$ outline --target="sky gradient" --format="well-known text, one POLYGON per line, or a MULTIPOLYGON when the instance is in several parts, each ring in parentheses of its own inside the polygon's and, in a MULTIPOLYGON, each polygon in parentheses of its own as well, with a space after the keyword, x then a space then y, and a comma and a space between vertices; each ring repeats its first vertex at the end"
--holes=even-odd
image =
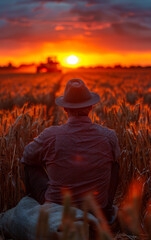
POLYGON ((62 65, 67 66, 66 60, 69 55, 73 54, 79 57, 79 62, 78 66, 99 65, 112 65, 116 64, 129 65, 134 64, 147 65, 151 65, 151 0, 103 0, 76 0, 78 1, 66 0, 6 0, 0 2, 0 64, 2 65, 10 61, 17 65, 21 63, 27 63, 45 61, 46 56, 57 56, 62 65))

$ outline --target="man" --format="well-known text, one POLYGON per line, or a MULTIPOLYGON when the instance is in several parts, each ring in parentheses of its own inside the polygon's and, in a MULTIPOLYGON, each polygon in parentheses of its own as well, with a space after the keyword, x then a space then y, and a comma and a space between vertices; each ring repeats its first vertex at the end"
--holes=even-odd
POLYGON ((70 191, 72 196, 72 204, 80 208, 86 194, 93 193, 98 203, 103 210, 109 222, 113 222, 115 215, 115 209, 113 206, 113 202, 118 182, 118 166, 117 161, 120 152, 117 137, 114 131, 92 123, 88 115, 91 110, 93 105, 99 102, 100 98, 98 94, 90 92, 82 80, 78 79, 73 79, 67 82, 64 95, 56 99, 56 104, 64 108, 68 115, 68 119, 67 123, 61 126, 52 126, 46 129, 32 142, 26 146, 23 155, 22 161, 25 165, 26 184, 27 192, 41 204, 45 202, 54 202, 62 205, 62 195, 64 190, 66 189, 70 191))

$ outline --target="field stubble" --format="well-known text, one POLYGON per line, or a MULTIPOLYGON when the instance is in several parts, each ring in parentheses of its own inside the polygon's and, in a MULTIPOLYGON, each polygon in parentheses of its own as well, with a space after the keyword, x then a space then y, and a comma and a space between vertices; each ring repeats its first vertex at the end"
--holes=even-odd
MULTIPOLYGON (((101 99, 100 103, 94 106, 90 116, 92 121, 115 130, 118 136, 121 152, 119 161, 120 167, 120 183, 117 194, 116 201, 119 207, 121 204, 125 210, 125 217, 128 213, 127 219, 131 218, 127 209, 131 208, 136 197, 141 199, 141 205, 140 216, 136 217, 141 218, 143 226, 144 213, 146 214, 147 224, 151 224, 150 209, 150 205, 149 200, 151 196, 151 174, 150 170, 151 150, 151 113, 150 109, 151 105, 151 71, 137 70, 116 71, 114 70, 103 71, 77 71, 65 74, 42 74, 28 75, 24 74, 14 75, 1 75, 0 78, 0 142, 0 189, 1 193, 0 198, 0 210, 4 211, 16 205, 23 195, 25 191, 23 182, 21 178, 21 169, 20 160, 22 156, 25 145, 31 141, 47 127, 54 125, 59 125, 66 122, 67 118, 63 110, 55 105, 55 97, 63 94, 64 88, 68 80, 72 78, 80 78, 84 80, 91 91, 95 91, 100 95, 101 99), (130 185, 134 187, 129 187, 132 179, 136 180, 130 185), (140 190, 138 186, 142 187, 140 190)), ((139 213, 133 213, 133 217, 139 213)))

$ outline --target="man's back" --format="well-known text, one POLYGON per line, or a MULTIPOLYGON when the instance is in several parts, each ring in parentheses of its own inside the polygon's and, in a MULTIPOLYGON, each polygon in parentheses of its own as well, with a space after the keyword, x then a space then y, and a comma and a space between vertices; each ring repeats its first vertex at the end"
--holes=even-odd
POLYGON ((48 187, 45 196, 45 200, 58 203, 62 203, 62 193, 66 188, 71 192, 73 203, 79 205, 82 203, 84 195, 89 192, 92 192, 102 207, 106 207, 108 196, 108 190, 110 181, 111 165, 115 158, 117 157, 119 150, 117 142, 117 138, 114 131, 102 127, 96 124, 92 124, 90 118, 86 117, 71 117, 66 124, 59 127, 51 127, 45 130, 43 135, 44 147, 43 163, 45 164, 49 179, 48 187))

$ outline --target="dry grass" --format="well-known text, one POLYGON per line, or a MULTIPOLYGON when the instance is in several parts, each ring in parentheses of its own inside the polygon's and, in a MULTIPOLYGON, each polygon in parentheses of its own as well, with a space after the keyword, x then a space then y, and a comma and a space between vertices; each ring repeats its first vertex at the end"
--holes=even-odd
MULTIPOLYGON (((150 171, 151 149, 151 113, 150 108, 151 104, 150 100, 151 88, 150 80, 151 76, 151 71, 147 71, 139 70, 138 72, 130 70, 125 72, 123 71, 77 72, 69 73, 65 75, 49 74, 30 76, 26 75, 18 76, 1 76, 0 105, 0 180, 1 183, 0 188, 1 193, 0 198, 0 210, 4 211, 16 205, 17 203, 24 194, 24 185, 21 179, 20 174, 21 169, 20 162, 25 145, 31 141, 45 128, 55 124, 63 124, 66 120, 66 116, 63 111, 54 104, 55 97, 63 93, 64 87, 67 81, 74 77, 84 79, 91 90, 98 92, 101 97, 101 102, 93 108, 91 115, 92 121, 116 130, 121 150, 121 155, 119 160, 120 168, 120 184, 115 202, 120 206, 124 199, 132 179, 143 179, 143 195, 142 193, 143 205, 141 203, 140 216, 134 216, 141 219, 143 224, 143 217, 145 213, 150 213, 150 209, 146 210, 151 194, 151 175, 150 171), (16 79, 16 84, 12 85, 12 77, 16 79), (31 80, 34 78, 33 83, 31 80)), ((127 235, 117 234, 114 239, 132 239, 127 235)), ((151 226, 150 214, 146 218, 147 224, 151 226)), ((137 228, 137 234, 141 240, 143 233, 138 232, 137 228)), ((121 217, 124 219, 127 210, 125 210, 125 215, 121 217)), ((148 230, 150 237, 151 235, 150 230, 148 230)), ((110 239, 108 238, 99 238, 102 239, 110 239)))

